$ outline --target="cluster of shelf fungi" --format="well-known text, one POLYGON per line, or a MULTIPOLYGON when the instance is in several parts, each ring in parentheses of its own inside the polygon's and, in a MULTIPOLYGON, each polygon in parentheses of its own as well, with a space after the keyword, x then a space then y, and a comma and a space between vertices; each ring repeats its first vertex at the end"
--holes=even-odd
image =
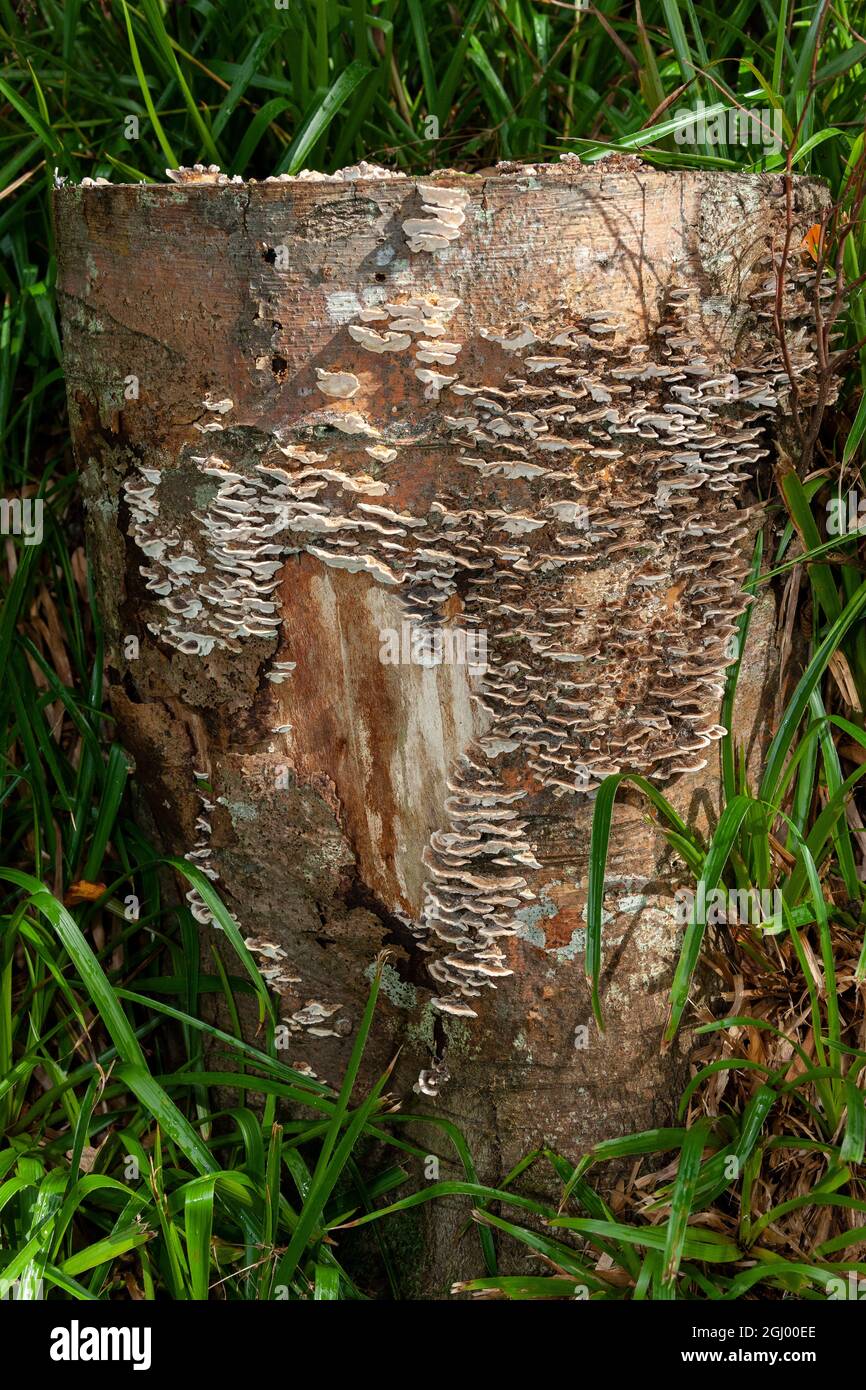
MULTIPOLYGON (((576 315, 564 298, 541 316, 508 316, 479 330, 495 367, 485 379, 462 367, 461 298, 424 281, 427 258, 454 246, 472 209, 469 191, 437 181, 417 184, 420 208, 402 224, 415 281, 401 293, 377 297, 337 330, 347 355, 316 371, 318 398, 307 414, 276 430, 255 461, 232 424, 233 401, 209 399, 179 464, 196 469, 213 494, 188 524, 167 524, 160 513, 161 470, 143 466, 127 476, 124 495, 143 580, 153 603, 148 625, 156 638, 188 656, 237 651, 248 638, 274 639, 275 653, 266 674, 275 689, 292 678, 293 654, 280 645, 278 586, 290 557, 306 552, 325 566, 366 574, 396 592, 413 627, 431 634, 450 622, 486 634, 487 668, 472 678, 479 731, 452 768, 441 821, 424 852, 426 883, 421 914, 405 920, 438 991, 432 1005, 442 1013, 471 1018, 480 995, 512 974, 502 943, 517 930, 516 914, 535 900, 531 872, 540 868, 523 804, 531 792, 562 800, 590 796, 606 775, 628 768, 660 782, 704 768, 722 734, 717 712, 741 612, 752 522, 742 499, 768 446, 766 425, 791 385, 771 328, 777 290, 778 252, 768 245, 746 307, 753 323, 764 323, 763 352, 755 361, 708 361, 707 345, 693 335, 700 290, 695 275, 671 276, 647 341, 635 341, 612 309, 576 315), (362 362, 387 358, 409 364, 421 407, 411 447, 367 418, 362 362), (390 500, 406 470, 424 449, 436 454, 438 487, 425 510, 411 510, 390 500)), ((783 306, 789 365, 806 397, 814 361, 815 266, 803 257, 787 268, 783 306)), ((297 982, 282 946, 250 936, 269 984, 286 993, 297 982)), ((214 880, 207 795, 203 793, 198 841, 188 855, 214 880)), ((199 167, 169 173, 177 183, 227 183, 227 175, 199 167)), ((363 164, 329 179, 401 178, 363 164)), ((421 1073, 419 1090, 434 1096, 444 1075, 435 1066, 421 1073)), ((301 1026, 328 1029, 327 1017, 297 1012, 301 1026)), ((194 891, 190 900, 200 922, 211 916, 194 891)))

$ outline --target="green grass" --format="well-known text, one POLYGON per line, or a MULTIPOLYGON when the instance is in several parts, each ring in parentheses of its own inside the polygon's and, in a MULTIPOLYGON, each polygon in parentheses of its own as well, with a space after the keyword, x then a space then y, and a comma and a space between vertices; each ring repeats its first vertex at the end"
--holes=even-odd
MULTIPOLYGON (((787 475, 749 583, 797 586, 802 642, 785 663, 786 699, 757 785, 730 737, 720 748, 724 808, 707 838, 679 820, 660 791, 636 777, 608 779, 595 801, 586 964, 600 1026, 604 1023, 602 914, 607 837, 615 797, 640 795, 696 885, 781 893, 782 923, 736 930, 721 951, 718 931, 697 911, 687 925, 671 996, 667 1041, 697 1025, 694 1069, 675 1129, 611 1139, 583 1157, 532 1153, 494 1189, 479 1184, 461 1134, 440 1121, 443 1181, 422 1183, 423 1155, 387 1102, 388 1075, 360 1098, 352 1086, 375 1007, 376 980, 351 1064, 338 1092, 290 1069, 275 1049, 272 1006, 224 909, 219 955, 204 959, 189 911, 164 898, 165 868, 130 816, 127 763, 102 702, 102 641, 84 566, 81 509, 66 428, 48 191, 54 176, 162 180, 166 165, 215 162, 245 176, 339 166, 364 158, 412 171, 631 150, 659 166, 790 170, 822 176, 855 225, 840 241, 848 281, 857 285, 865 252, 859 203, 866 82, 862 13, 847 4, 601 3, 591 9, 522 0, 293 1, 285 10, 257 1, 0 4, 0 234, 2 290, 0 337, 0 494, 44 497, 46 533, 39 547, 4 538, 0 632, 0 836, 0 1281, 59 1298, 399 1298, 407 1292, 388 1234, 399 1214, 452 1196, 472 1199, 479 1278, 460 1288, 477 1297, 631 1299, 774 1297, 826 1298, 849 1271, 864 1275, 862 982, 866 973, 862 774, 866 771, 866 594, 863 540, 827 536, 827 502, 864 489, 859 470, 866 422, 866 308, 859 285, 848 295, 843 326, 849 355, 839 405, 827 413, 803 480, 787 475), (696 102, 781 113, 784 150, 676 140, 696 102), (218 994, 235 1020, 240 996, 256 997, 262 1024, 255 1048, 206 1022, 218 994), (342 1260, 346 1228, 371 1227, 376 1275, 360 1282, 342 1260), (526 1276, 497 1276, 493 1240, 526 1252, 526 1276), (638 1175, 615 1210, 603 1197, 608 1162, 638 1175), (708 963, 727 984, 702 1004, 693 982, 708 963), (526 1195, 542 1168, 560 1190, 557 1202, 526 1195), (749 1006, 726 1009, 740 977, 749 987, 749 1006), (104 885, 93 902, 69 894, 79 881, 104 885), (278 1124, 287 1102, 306 1119, 278 1124)), ((721 712, 730 712, 748 643, 748 616, 721 712)))

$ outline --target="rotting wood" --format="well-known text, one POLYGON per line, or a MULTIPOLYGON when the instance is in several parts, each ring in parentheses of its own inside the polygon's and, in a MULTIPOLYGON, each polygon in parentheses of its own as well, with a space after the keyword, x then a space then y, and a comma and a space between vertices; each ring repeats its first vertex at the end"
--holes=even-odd
MULTIPOLYGON (((771 324, 786 206, 781 177, 649 170, 626 158, 584 168, 569 159, 486 177, 439 172, 419 181, 365 167, 341 175, 240 183, 211 170, 181 171, 171 185, 63 187, 56 194, 60 294, 72 429, 89 504, 91 553, 107 635, 112 707, 164 841, 214 877, 281 1001, 292 1039, 287 1060, 333 1082, 345 1064, 376 952, 387 943, 395 953, 368 1065, 377 1070, 400 1041, 422 1096, 467 1128, 490 1178, 543 1139, 574 1155, 599 1137, 668 1119, 684 1056, 657 1053, 678 937, 672 902, 677 876, 658 834, 636 807, 620 806, 613 831, 605 942, 605 1035, 593 1033, 582 968, 588 838, 594 787, 624 766, 654 777, 681 810, 704 820, 718 803, 718 704, 752 538, 762 519, 755 483, 784 424, 786 378, 771 324)), ((759 601, 735 716, 740 737, 760 746, 773 677, 773 599, 759 601)), ((810 391, 812 262, 792 264, 784 303, 790 357, 805 399, 810 391)), ((828 201, 819 183, 795 180, 796 245, 828 201)), ((194 894, 191 903, 208 936, 208 912, 194 894)))

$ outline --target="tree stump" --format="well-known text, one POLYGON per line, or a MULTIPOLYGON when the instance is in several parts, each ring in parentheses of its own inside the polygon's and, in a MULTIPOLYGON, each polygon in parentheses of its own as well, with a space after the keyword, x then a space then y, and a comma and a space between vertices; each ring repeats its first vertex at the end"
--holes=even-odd
MULTIPOLYGON (((682 1048, 661 1057, 659 1043, 680 936, 672 899, 678 871, 640 804, 618 806, 611 842, 604 942, 604 1035, 593 1029, 583 963, 588 843, 594 792, 604 775, 628 767, 654 779, 685 815, 711 821, 718 802, 719 702, 755 530, 764 521, 756 485, 780 431, 787 380, 771 320, 788 209, 781 177, 651 170, 628 158, 584 167, 568 156, 556 166, 508 167, 491 176, 438 172, 421 181, 370 168, 249 183, 183 170, 170 185, 63 187, 56 192, 59 281, 72 430, 89 509, 90 552, 107 640, 111 706, 163 842, 212 875, 280 1000, 290 1032, 287 1060, 333 1083, 342 1075, 378 951, 392 948, 366 1076, 404 1047, 396 1082, 407 1092, 421 1070, 415 1102, 450 1116, 465 1130, 486 1180, 544 1141, 574 1157, 598 1139, 669 1121, 684 1069, 682 1048)), ((812 364, 809 297, 816 272, 798 247, 828 200, 819 183, 794 181, 792 264, 783 302, 793 371, 806 383, 812 364)), ((736 708, 737 737, 758 750, 765 735, 775 667, 774 600, 767 593, 757 605, 736 708)), ((430 1252, 433 1283, 457 1272, 446 1219, 430 1252)), ((212 941, 207 911, 194 893, 191 905, 212 941)))

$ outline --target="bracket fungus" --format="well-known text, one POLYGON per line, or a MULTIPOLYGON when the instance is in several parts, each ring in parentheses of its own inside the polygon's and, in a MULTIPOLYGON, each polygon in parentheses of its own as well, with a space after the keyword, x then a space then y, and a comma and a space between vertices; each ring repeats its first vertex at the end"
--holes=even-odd
MULTIPOLYGON (((662 784, 683 812, 715 799, 720 697, 740 613, 751 541, 763 518, 755 482, 784 430, 791 371, 804 403, 813 390, 812 302, 824 292, 812 261, 793 259, 778 295, 788 340, 784 362, 773 328, 785 200, 776 175, 650 171, 634 161, 563 161, 475 176, 446 171, 418 181, 371 166, 243 183, 213 168, 171 171, 171 185, 56 188, 59 277, 71 418, 90 508, 91 551, 106 630, 113 711, 166 838, 218 884, 305 1052, 296 1065, 338 1076, 366 991, 368 962, 387 944, 395 955, 394 987, 368 1057, 375 1069, 403 1037, 420 1096, 450 1107, 510 1155, 541 1134, 578 1148, 613 1129, 666 1115, 675 1061, 655 1056, 677 933, 666 908, 674 881, 656 832, 624 805, 614 821, 606 912, 612 1029, 584 1054, 571 1041, 590 1008, 581 971, 588 839, 594 794, 605 775, 628 769, 662 784), (486 661, 382 662, 382 637, 409 621, 434 651, 441 631, 485 637, 486 661), (140 378, 137 400, 120 399, 127 371, 140 378), (125 656, 124 635, 139 636, 139 658, 125 656), (553 1104, 564 1088, 581 1099, 578 1107, 553 1104), (208 767, 206 794, 192 769, 208 767)), ((772 662, 772 596, 758 603, 760 654, 743 674, 737 712, 742 737, 760 729, 772 662)), ((794 180, 793 219, 805 232, 827 200, 817 181, 794 180)), ((194 892, 189 901, 205 931, 211 915, 194 892)))

